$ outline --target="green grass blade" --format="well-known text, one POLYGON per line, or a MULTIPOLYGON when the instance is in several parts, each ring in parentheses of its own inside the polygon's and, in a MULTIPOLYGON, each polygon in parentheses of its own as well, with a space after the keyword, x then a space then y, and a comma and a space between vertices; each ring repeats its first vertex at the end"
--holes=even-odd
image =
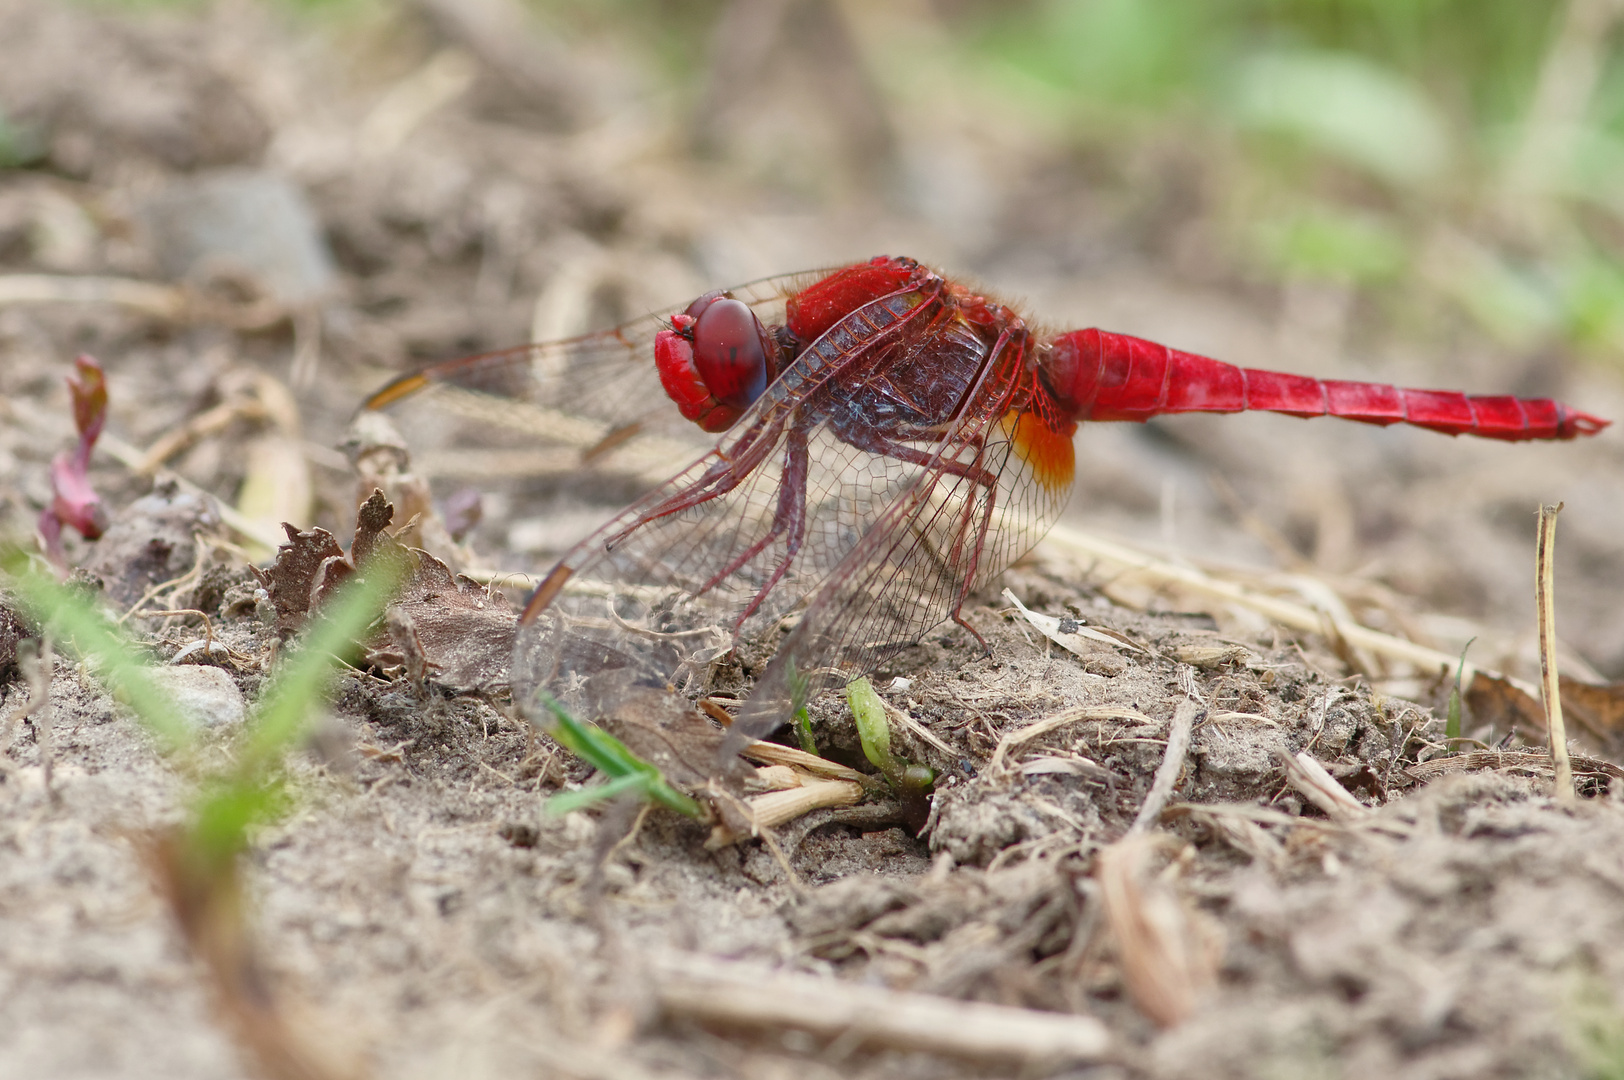
MULTIPOLYGON (((552 719, 542 727, 561 745, 610 778, 610 784, 589 790, 595 793, 590 803, 643 785, 647 797, 670 809, 691 817, 703 817, 703 810, 697 801, 673 787, 655 766, 639 758, 620 741, 599 727, 577 720, 546 691, 537 691, 537 700, 552 719), (623 785, 605 795, 607 789, 618 783, 623 785)), ((555 803, 564 796, 556 796, 546 804, 550 812, 566 812, 555 808, 555 803)), ((582 793, 564 793, 573 797, 582 793)))
POLYGON ((260 769, 305 733, 314 704, 324 691, 338 654, 353 645, 376 619, 401 582, 403 570, 388 560, 378 559, 365 572, 347 581, 313 621, 302 645, 276 668, 251 725, 243 760, 244 769, 260 769))
POLYGON ((159 739, 165 750, 171 752, 187 747, 194 735, 172 702, 151 677, 150 666, 140 658, 136 647, 83 591, 63 585, 35 567, 25 553, 14 547, 0 553, 0 569, 4 572, 6 584, 32 622, 52 629, 59 644, 94 666, 99 680, 131 707, 140 722, 159 739))

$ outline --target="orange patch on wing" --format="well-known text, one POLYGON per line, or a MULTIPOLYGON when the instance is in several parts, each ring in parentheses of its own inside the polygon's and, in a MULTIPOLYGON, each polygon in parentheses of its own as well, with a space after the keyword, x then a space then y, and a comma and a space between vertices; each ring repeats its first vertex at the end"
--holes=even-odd
POLYGON ((1005 414, 1000 421, 1000 425, 1018 457, 1026 464, 1029 474, 1040 484, 1052 492, 1062 493, 1069 490, 1074 476, 1075 453, 1072 439, 1076 425, 1070 420, 1050 421, 1032 411, 1016 410, 1005 414))

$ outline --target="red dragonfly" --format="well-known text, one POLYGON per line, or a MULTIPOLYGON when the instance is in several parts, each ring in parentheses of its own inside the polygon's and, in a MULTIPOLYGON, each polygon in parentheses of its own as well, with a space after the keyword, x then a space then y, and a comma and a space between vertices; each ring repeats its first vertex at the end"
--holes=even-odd
POLYGON ((523 613, 513 675, 523 696, 544 688, 587 717, 609 715, 635 686, 705 690, 713 662, 741 643, 765 642, 771 658, 734 730, 751 738, 767 734, 813 687, 870 669, 947 619, 980 638, 961 615, 966 599, 1034 545, 1058 518, 1072 485, 1074 433, 1079 421, 1142 421, 1170 413, 1268 410, 1302 417, 1329 416, 1513 441, 1591 436, 1610 423, 1557 402, 1312 378, 1248 369, 1096 328, 1056 334, 1035 329, 1015 310, 907 258, 880 257, 834 270, 776 278, 702 296, 684 309, 652 315, 606 332, 443 363, 397 379, 368 399, 376 409, 423 390, 476 390, 526 402, 534 434, 587 445, 583 457, 606 459, 652 440, 671 475, 563 556, 534 591, 523 613), (691 463, 678 458, 682 432, 705 440, 691 463))

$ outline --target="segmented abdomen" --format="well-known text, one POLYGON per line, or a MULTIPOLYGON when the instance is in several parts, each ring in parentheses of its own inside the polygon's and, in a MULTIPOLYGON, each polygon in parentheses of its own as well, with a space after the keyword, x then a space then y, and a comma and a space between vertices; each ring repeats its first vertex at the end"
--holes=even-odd
POLYGON ((1453 435, 1466 434, 1509 441, 1567 439, 1596 433, 1610 423, 1550 399, 1410 389, 1384 384, 1319 379, 1241 367, 1128 336, 1088 328, 1054 338, 1045 366, 1057 396, 1081 420, 1143 420, 1169 413, 1265 410, 1303 417, 1330 416, 1380 425, 1405 423, 1453 435))

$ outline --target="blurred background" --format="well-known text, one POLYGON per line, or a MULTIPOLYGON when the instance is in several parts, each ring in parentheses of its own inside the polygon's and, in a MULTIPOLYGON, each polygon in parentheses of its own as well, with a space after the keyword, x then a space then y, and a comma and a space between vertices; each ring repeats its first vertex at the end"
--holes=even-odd
MULTIPOLYGON (((1099 325, 1243 364, 1334 377, 1556 397, 1603 416, 1624 417, 1624 4, 1616 0, 666 0, 224 0, 220 3, 0 0, 0 526, 26 532, 49 495, 45 464, 72 436, 62 377, 76 351, 96 352, 111 372, 114 435, 143 450, 171 437, 166 464, 253 516, 346 528, 354 479, 333 447, 360 397, 394 372, 438 358, 600 327, 726 284, 885 253, 910 255, 981 284, 1051 328, 1099 325), (106 282, 144 283, 176 291, 134 295, 106 282)), ((1272 415, 1088 426, 1078 437, 1079 478, 1068 521, 1199 563, 1285 569, 1331 583, 1368 622, 1455 652, 1475 634, 1474 662, 1531 672, 1534 514, 1540 502, 1567 501, 1558 537, 1559 624, 1572 674, 1624 678, 1624 460, 1618 428, 1582 444, 1510 446, 1272 415)), ((478 487, 484 516, 468 537, 487 566, 533 568, 605 516, 601 490, 539 512, 532 481, 437 474, 437 495, 478 487)), ((133 496, 141 481, 108 462, 100 483, 133 496)))

